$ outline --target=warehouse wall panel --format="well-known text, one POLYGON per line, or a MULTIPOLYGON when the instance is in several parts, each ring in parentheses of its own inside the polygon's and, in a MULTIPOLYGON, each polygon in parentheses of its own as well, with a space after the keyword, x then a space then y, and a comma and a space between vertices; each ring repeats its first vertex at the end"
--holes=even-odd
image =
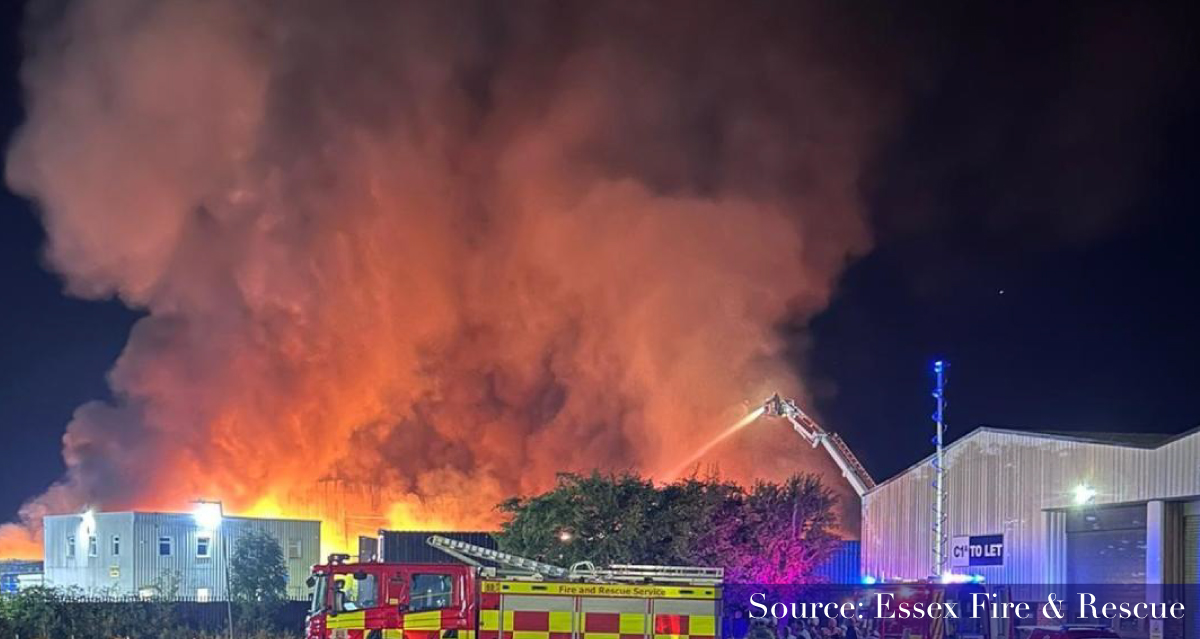
MULTIPOLYGON (((946 448, 947 536, 1003 534, 1005 538, 1005 560, 1002 566, 977 566, 969 569, 996 583, 1053 583, 1066 577, 1062 524, 1046 512, 1073 509, 1073 489, 1083 483, 1097 490, 1093 506, 1190 498, 1200 494, 1200 431, 1188 434, 1157 448, 1150 449, 986 428, 979 429, 946 448)), ((863 499, 862 555, 863 573, 886 579, 920 579, 932 575, 933 471, 928 459, 870 491, 863 499)))

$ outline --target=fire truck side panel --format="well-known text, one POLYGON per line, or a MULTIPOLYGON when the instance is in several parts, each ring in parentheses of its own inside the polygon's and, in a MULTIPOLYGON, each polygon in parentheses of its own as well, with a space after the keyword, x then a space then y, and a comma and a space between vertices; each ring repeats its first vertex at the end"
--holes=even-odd
POLYGON ((583 637, 587 639, 646 639, 649 626, 647 621, 650 607, 649 599, 582 597, 580 603, 583 637))
POLYGON ((653 639, 715 639, 717 632, 717 612, 715 600, 661 599, 652 599, 653 639))
POLYGON ((479 619, 479 639, 716 639, 719 591, 716 587, 669 587, 659 586, 492 581, 483 583, 479 619))
POLYGON ((495 600, 497 607, 489 616, 489 622, 486 627, 481 616, 481 632, 495 628, 495 636, 504 639, 572 639, 575 631, 574 624, 575 597, 565 596, 504 595, 495 600))

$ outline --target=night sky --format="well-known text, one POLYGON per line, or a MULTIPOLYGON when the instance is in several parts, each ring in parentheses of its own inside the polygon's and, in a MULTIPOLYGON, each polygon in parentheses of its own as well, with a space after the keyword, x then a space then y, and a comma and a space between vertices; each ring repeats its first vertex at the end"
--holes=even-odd
MULTIPOLYGON (((1178 433, 1200 424, 1200 338, 1195 327, 1200 314, 1196 175, 1200 175, 1200 103, 1193 9, 1170 7, 1054 3, 1054 8, 947 9, 919 19, 880 16, 911 45, 912 73, 895 81, 911 84, 908 101, 860 184, 874 225, 875 247, 846 270, 831 306, 808 327, 780 326, 793 339, 795 364, 818 393, 815 410, 828 429, 841 433, 877 479, 888 478, 929 452, 931 362, 940 357, 950 361, 949 414, 952 440, 981 424, 1028 429, 1178 433)), ((43 269, 40 253, 44 235, 32 205, 6 192, 0 195, 0 300, 0 520, 11 520, 22 501, 39 493, 63 473, 60 439, 75 407, 106 395, 105 375, 118 356, 138 315, 116 302, 83 301, 64 296, 60 279, 43 269)), ((6 138, 22 117, 18 84, 20 7, 6 5, 0 71, 0 116, 6 138)))

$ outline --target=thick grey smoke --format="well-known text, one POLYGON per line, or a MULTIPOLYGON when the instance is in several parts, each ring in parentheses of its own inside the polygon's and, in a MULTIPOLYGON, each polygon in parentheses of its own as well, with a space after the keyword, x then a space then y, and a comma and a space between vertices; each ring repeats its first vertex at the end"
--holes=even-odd
MULTIPOLYGON (((8 156, 8 184, 37 202, 49 235, 48 258, 74 295, 112 297, 144 312, 110 378, 116 401, 80 406, 64 438, 68 475, 25 508, 26 515, 85 506, 178 508, 198 496, 221 497, 235 510, 349 517, 360 509, 399 525, 489 525, 501 497, 547 487, 556 471, 600 468, 663 471, 776 388, 804 398, 804 388, 782 357, 776 324, 822 310, 843 265, 870 244, 856 185, 886 102, 847 43, 848 22, 819 3, 496 2, 80 0, 39 18, 23 73, 29 113, 8 156), (344 487, 333 514, 318 480, 344 487)), ((722 471, 742 479, 830 467, 776 424, 753 429, 714 456, 722 471)), ((14 548, 25 529, 10 525, 2 539, 14 548)))

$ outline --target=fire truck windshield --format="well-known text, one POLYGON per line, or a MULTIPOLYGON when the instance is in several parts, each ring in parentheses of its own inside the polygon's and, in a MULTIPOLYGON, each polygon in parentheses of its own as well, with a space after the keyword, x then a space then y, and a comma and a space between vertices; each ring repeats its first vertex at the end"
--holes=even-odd
POLYGON ((312 586, 313 590, 310 596, 310 613, 314 614, 323 612, 327 606, 328 575, 323 573, 313 575, 312 586))
POLYGON ((362 610, 377 606, 377 582, 374 574, 364 573, 338 575, 334 582, 334 591, 333 612, 349 612, 362 610))

